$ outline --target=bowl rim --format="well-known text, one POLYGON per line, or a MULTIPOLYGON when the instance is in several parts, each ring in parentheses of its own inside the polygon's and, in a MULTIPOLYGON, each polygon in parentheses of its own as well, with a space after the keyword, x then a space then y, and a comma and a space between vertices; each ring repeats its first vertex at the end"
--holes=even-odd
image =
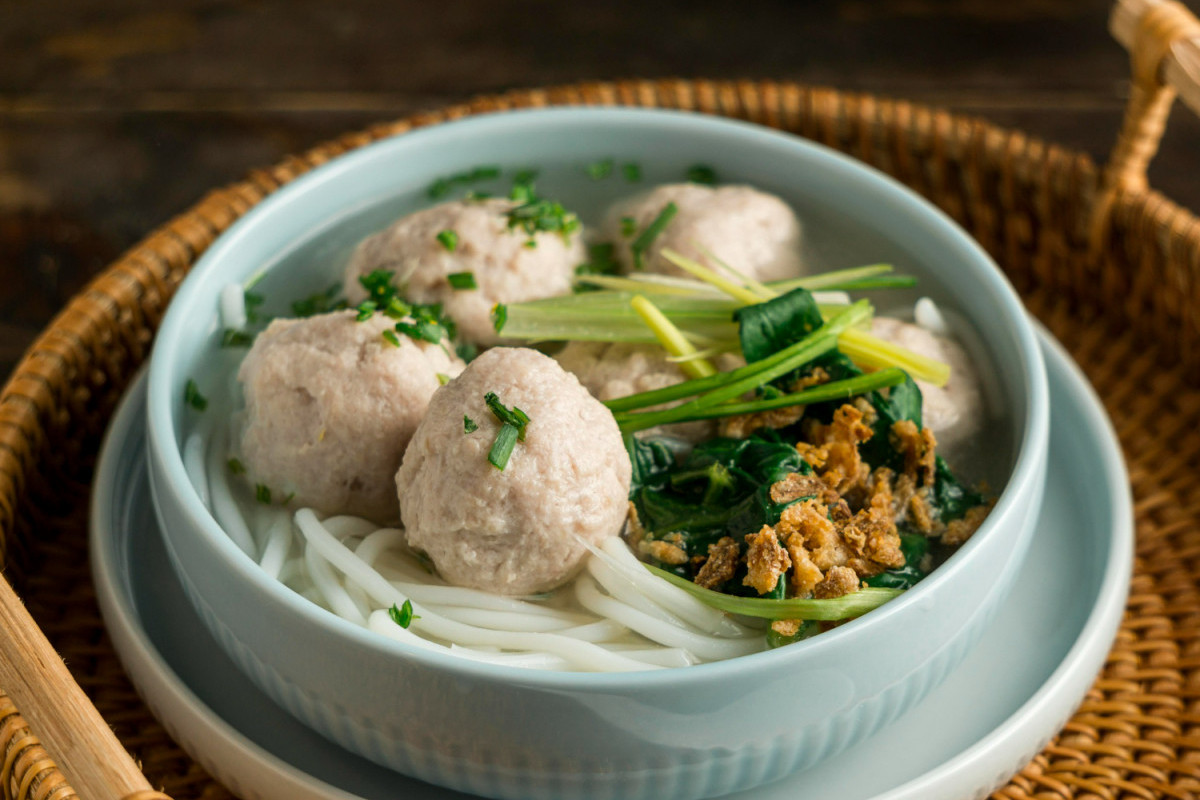
MULTIPOLYGON (((769 670, 800 658, 816 658, 849 638, 861 638, 912 606, 921 604, 962 571, 982 539, 991 537, 998 520, 1017 515, 1016 505, 1031 495, 1047 450, 1049 418, 1048 379, 1033 327, 1016 292, 989 255, 951 218, 925 198, 874 167, 809 139, 754 123, 687 111, 622 107, 568 106, 488 112, 397 134, 344 153, 305 173, 260 201, 216 239, 198 260, 168 306, 151 355, 147 395, 147 446, 155 463, 164 470, 163 480, 153 481, 155 504, 161 506, 157 486, 171 493, 178 506, 235 575, 306 620, 357 646, 472 679, 551 689, 614 691, 635 682, 647 688, 731 677, 735 669, 744 680, 747 668, 769 670), (170 380, 173 346, 199 329, 186 313, 201 297, 201 277, 218 269, 225 257, 293 201, 378 161, 402 158, 447 135, 482 136, 507 128, 546 125, 589 127, 599 124, 672 129, 685 136, 691 133, 728 134, 744 146, 782 149, 794 158, 812 160, 856 190, 878 193, 939 235, 942 247, 954 247, 996 301, 1017 346, 1026 412, 1010 477, 990 515, 973 537, 917 586, 868 614, 797 645, 681 668, 617 673, 545 671, 475 661, 390 639, 360 627, 313 603, 262 573, 257 564, 235 545, 201 501, 184 468, 172 409, 177 388, 170 380)), ((295 244, 296 239, 280 244, 280 252, 295 244)), ((346 209, 333 209, 331 220, 346 209)))

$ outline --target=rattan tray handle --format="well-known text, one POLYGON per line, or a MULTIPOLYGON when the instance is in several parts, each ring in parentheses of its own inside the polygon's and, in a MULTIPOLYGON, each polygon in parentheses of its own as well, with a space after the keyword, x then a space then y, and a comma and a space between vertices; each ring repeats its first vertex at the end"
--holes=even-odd
POLYGON ((6 752, 0 752, 0 797, 9 798, 10 785, 16 783, 16 798, 60 797, 72 788, 82 800, 172 800, 167 795, 152 790, 145 776, 124 749, 103 718, 84 694, 6 580, 0 577, 0 627, 5 639, 0 651, 0 684, 8 694, 21 699, 21 715, 6 698, 0 704, 0 741, 12 741, 6 752), (24 729, 26 733, 12 737, 6 734, 24 729), (53 779, 68 781, 65 787, 53 779))
POLYGON ((1200 114, 1200 21, 1181 3, 1174 0, 1116 0, 1110 18, 1110 32, 1130 51, 1132 79, 1129 98, 1121 130, 1105 170, 1102 190, 1093 209, 1091 239, 1093 251, 1104 247, 1114 201, 1121 191, 1141 192, 1148 188, 1147 169, 1159 146, 1170 109, 1177 94, 1193 111, 1200 114))

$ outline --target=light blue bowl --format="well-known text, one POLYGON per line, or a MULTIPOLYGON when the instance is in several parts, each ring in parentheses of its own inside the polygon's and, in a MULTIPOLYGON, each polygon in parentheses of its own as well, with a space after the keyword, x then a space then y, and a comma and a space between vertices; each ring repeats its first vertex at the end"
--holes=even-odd
POLYGON ((916 195, 867 167, 805 140, 747 124, 685 113, 621 109, 565 108, 481 116, 421 130, 363 148, 320 167, 263 201, 214 243, 179 290, 160 331, 150 367, 148 449, 153 492, 171 560, 193 604, 223 647, 256 684, 299 719, 342 745, 401 772, 460 790, 501 798, 698 798, 749 788, 811 765, 858 741, 901 713, 945 677, 978 637, 1008 592, 1028 544, 1041 501, 1047 449, 1048 388, 1034 334, 1015 293, 986 255, 952 222, 916 195), (482 164, 542 168, 539 188, 579 209, 586 222, 613 198, 637 189, 618 177, 593 183, 582 166, 601 157, 641 163, 646 185, 678 179, 694 163, 712 164, 725 182, 746 182, 785 197, 805 219, 810 259, 830 267, 887 261, 922 279, 921 291, 972 321, 980 337, 979 367, 993 379, 990 401, 1003 412, 980 440, 980 474, 1005 490, 981 531, 919 586, 875 612, 809 641, 753 656, 683 669, 618 675, 533 672, 466 661, 383 639, 327 613, 263 575, 218 527, 186 477, 180 453, 186 427, 195 417, 183 404, 185 382, 194 377, 204 389, 219 384, 213 364, 220 361, 217 300, 221 287, 269 270, 260 285, 267 296, 296 297, 331 284, 354 243, 392 218, 428 202, 424 190, 434 179, 482 164))

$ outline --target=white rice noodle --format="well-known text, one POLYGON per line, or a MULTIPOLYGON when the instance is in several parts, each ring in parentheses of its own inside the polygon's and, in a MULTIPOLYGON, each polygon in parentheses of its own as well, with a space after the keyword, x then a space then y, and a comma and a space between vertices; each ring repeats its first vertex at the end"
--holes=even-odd
POLYGON ((219 297, 219 308, 222 324, 225 329, 240 330, 247 325, 247 315, 245 305, 245 292, 240 284, 229 284, 222 287, 219 297))
POLYGON ((618 571, 642 594, 658 605, 671 612, 705 634, 726 637, 759 636, 761 632, 740 624, 724 613, 707 605, 687 592, 649 573, 644 566, 619 538, 613 537, 602 542, 599 548, 588 547, 595 556, 618 571))
POLYGON ((217 521, 237 546, 251 558, 257 560, 257 554, 252 535, 233 495, 229 483, 224 479, 228 466, 223 456, 224 450, 214 438, 208 452, 208 482, 213 514, 217 521))
POLYGON ((282 512, 276 515, 268 530, 265 544, 259 564, 264 571, 269 577, 278 580, 291 548, 293 536, 293 530, 291 520, 286 513, 282 512))
MULTIPOLYGON (((591 643, 549 633, 493 631, 457 622, 413 604, 414 616, 410 628, 440 639, 464 645, 489 645, 508 649, 550 653, 564 658, 576 669, 604 671, 630 671, 648 668, 646 664, 607 651, 591 643)), ((311 510, 302 508, 295 516, 295 520, 308 545, 308 551, 315 551, 354 582, 361 586, 373 600, 386 608, 403 603, 409 599, 354 554, 326 530, 311 510)))
POLYGON ((203 430, 197 430, 187 437, 183 450, 183 460, 185 469, 199 497, 206 508, 212 509, 209 482, 206 470, 204 447, 209 438, 208 433, 203 430))
POLYGON ((324 600, 322 604, 340 616, 358 625, 365 625, 368 615, 348 593, 335 574, 329 562, 323 559, 317 549, 310 546, 306 548, 305 559, 309 573, 320 596, 324 600))
POLYGON ((618 600, 601 594, 593 578, 589 574, 580 576, 575 582, 575 594, 581 605, 598 614, 615 620, 653 641, 672 647, 679 647, 706 659, 724 659, 759 651, 766 645, 762 639, 723 639, 704 635, 651 616, 618 600))

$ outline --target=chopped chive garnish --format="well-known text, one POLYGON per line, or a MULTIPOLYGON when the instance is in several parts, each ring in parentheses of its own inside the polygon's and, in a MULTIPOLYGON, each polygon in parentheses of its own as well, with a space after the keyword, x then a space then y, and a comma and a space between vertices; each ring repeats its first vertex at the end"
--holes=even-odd
POLYGON ((288 494, 281 502, 282 505, 286 505, 290 504, 295 497, 296 493, 293 491, 288 494))
POLYGON ((589 177, 594 180, 601 180, 610 176, 613 170, 614 164, 613 159, 604 159, 590 164, 586 167, 586 171, 589 177))
POLYGON ((391 297, 388 301, 383 309, 385 315, 394 320, 400 320, 412 313, 414 309, 397 297, 391 297))
POLYGON ((514 176, 512 188, 510 192, 510 199, 520 203, 528 203, 537 199, 533 183, 537 176, 536 170, 522 170, 514 176))
POLYGON ((464 433, 467 434, 474 432, 478 429, 478 424, 468 416, 464 414, 463 421, 464 433))
POLYGON ((494 329, 497 333, 501 332, 507 320, 507 305, 499 303, 492 307, 491 318, 494 329))
POLYGON ((478 287, 474 273, 468 271, 464 272, 451 273, 447 277, 448 282, 451 287, 457 290, 470 290, 477 289, 478 287))
POLYGON ((253 335, 243 330, 231 329, 225 329, 221 341, 221 347, 226 348, 248 347, 252 344, 254 339, 253 335))
POLYGON ((227 467, 231 474, 240 475, 245 473, 245 468, 242 462, 236 458, 230 458, 227 462, 227 467))
POLYGON ((186 404, 195 410, 201 412, 205 411, 208 405, 207 399, 201 394, 195 381, 190 379, 185 383, 184 396, 184 400, 186 404))
POLYGON ((323 291, 315 293, 307 297, 292 303, 292 309, 295 316, 300 317, 308 317, 327 312, 344 306, 345 302, 337 298, 341 288, 340 284, 335 283, 323 291))
POLYGON ((481 166, 468 171, 437 179, 428 187, 427 192, 430 198, 437 199, 445 196, 456 186, 497 178, 501 173, 500 167, 492 166, 481 166))
POLYGON ((382 332, 383 339, 393 346, 400 347, 400 342, 395 330, 387 329, 382 332))
POLYGON ((411 323, 402 321, 395 324, 395 332, 403 334, 415 340, 425 341, 434 344, 440 343, 443 338, 450 338, 447 331, 437 320, 420 317, 411 323))
POLYGON ((526 427, 530 420, 527 414, 515 406, 511 409, 507 408, 499 399, 495 393, 490 392, 485 395, 485 403, 500 422, 514 426, 518 430, 519 440, 523 442, 525 438, 526 427))
POLYGON ((436 238, 445 250, 450 251, 456 251, 458 244, 458 235, 456 231, 452 229, 444 229, 437 233, 436 238))
POLYGON ((465 362, 471 362, 478 354, 478 349, 475 345, 464 342, 458 344, 455 349, 456 355, 465 362))
POLYGON ((540 232, 558 233, 565 238, 578 229, 580 225, 578 217, 573 213, 566 210, 560 203, 542 199, 532 199, 513 208, 506 213, 509 229, 519 228, 531 237, 540 232))
POLYGON ((686 173, 686 177, 689 182, 706 185, 713 185, 717 183, 717 176, 714 169, 709 166, 701 164, 696 164, 689 168, 686 173))
POLYGON ((631 238, 637 234, 637 228, 636 221, 633 217, 625 216, 620 219, 620 232, 622 237, 627 238, 631 238))
MULTIPOLYGON (((575 267, 574 272, 576 276, 603 275, 616 275, 619 271, 619 265, 614 256, 615 247, 610 243, 600 243, 588 247, 588 261, 575 267)), ((593 288, 585 284, 578 284, 575 291, 587 291, 593 288)))
POLYGON ((356 320, 359 322, 363 322, 369 320, 373 315, 378 305, 374 302, 369 300, 360 304, 357 308, 357 312, 356 320))
POLYGON ((508 424, 502 424, 499 430, 488 455, 488 462, 496 468, 503 471, 507 465, 518 439, 518 429, 508 424))
POLYGON ((263 504, 270 505, 272 501, 272 494, 270 488, 263 484, 256 484, 255 491, 256 500, 263 504))
POLYGON ((623 165, 622 169, 625 180, 630 183, 640 182, 642 175, 642 171, 639 164, 630 162, 623 165))
POLYGON ((393 603, 388 612, 391 619, 399 626, 406 629, 410 626, 412 621, 420 618, 419 615, 414 615, 411 600, 406 599, 402 605, 398 607, 393 603))
POLYGON ((263 305, 265 299, 262 295, 249 291, 244 291, 244 302, 247 319, 250 323, 258 321, 257 309, 263 305))
POLYGON ((650 224, 643 230, 638 235, 631 244, 631 250, 635 269, 644 269, 644 256, 656 237, 667 227, 679 210, 673 202, 668 202, 650 224))
POLYGON ((443 373, 436 373, 436 377, 440 387, 447 384, 450 380, 450 376, 443 373))

